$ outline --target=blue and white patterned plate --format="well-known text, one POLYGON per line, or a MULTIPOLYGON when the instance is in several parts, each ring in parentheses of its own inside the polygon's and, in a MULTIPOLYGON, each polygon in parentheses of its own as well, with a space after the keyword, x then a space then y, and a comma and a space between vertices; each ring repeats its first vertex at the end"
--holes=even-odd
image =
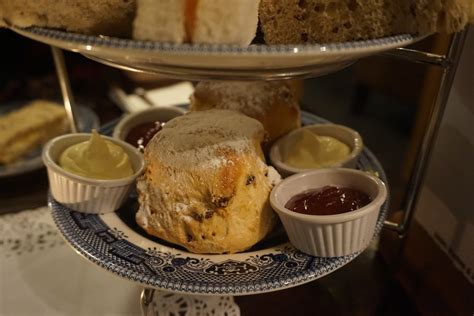
MULTIPOLYGON (((55 223, 69 244, 80 254, 94 263, 124 278, 140 283, 145 286, 168 291, 204 295, 247 295, 279 290, 299 285, 317 279, 334 271, 353 260, 358 254, 343 257, 329 258, 312 257, 297 250, 289 243, 282 227, 247 252, 227 255, 206 255, 194 254, 147 234, 136 224, 134 219, 137 208, 136 199, 132 196, 126 204, 115 213, 100 215, 83 214, 68 209, 50 198, 50 205, 55 223)), ((387 182, 384 172, 379 163, 370 151, 365 149, 358 164, 359 169, 377 172, 383 181, 387 182)), ((309 113, 302 113, 303 125, 328 122, 309 113)), ((387 201, 382 208, 377 224, 375 239, 381 229, 388 207, 387 201)), ((108 125, 101 131, 106 134, 112 131, 114 125, 108 125)))
POLYGON ((294 45, 251 45, 247 48, 233 45, 187 44, 182 44, 142 41, 101 36, 86 35, 36 27, 24 29, 11 26, 12 30, 26 37, 54 46, 81 53, 94 60, 123 69, 136 70, 158 73, 171 77, 193 80, 214 78, 235 80, 244 79, 282 79, 302 77, 318 76, 339 70, 350 65, 357 60, 361 58, 411 44, 423 38, 406 34, 370 40, 341 43, 294 45))

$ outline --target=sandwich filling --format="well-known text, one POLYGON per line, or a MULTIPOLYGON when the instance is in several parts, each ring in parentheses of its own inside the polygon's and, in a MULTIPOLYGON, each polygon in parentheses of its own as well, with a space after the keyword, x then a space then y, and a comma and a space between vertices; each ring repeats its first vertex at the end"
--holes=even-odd
POLYGON ((185 37, 185 41, 189 42, 193 42, 194 32, 195 28, 197 19, 197 9, 199 0, 185 0, 184 13, 185 18, 184 21, 185 37))

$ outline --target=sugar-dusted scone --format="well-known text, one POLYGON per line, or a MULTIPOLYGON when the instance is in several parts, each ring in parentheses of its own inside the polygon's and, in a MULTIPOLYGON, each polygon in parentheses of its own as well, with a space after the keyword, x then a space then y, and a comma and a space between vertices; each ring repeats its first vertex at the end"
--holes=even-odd
POLYGON ((285 81, 263 82, 265 81, 255 82, 210 81, 203 81, 197 85, 194 93, 191 97, 190 111, 198 111, 212 109, 226 109, 240 112, 261 122, 265 130, 268 134, 270 143, 292 130, 301 126, 299 104, 290 86, 285 81))
POLYGON ((255 37, 258 21, 259 0, 137 0, 137 13, 134 22, 133 35, 135 39, 145 40, 166 41, 178 43, 188 42, 193 43, 222 43, 242 45, 248 45, 255 37))
POLYGON ((0 164, 5 164, 10 163, 20 158, 38 146, 46 142, 50 139, 68 131, 68 124, 66 112, 62 106, 48 101, 38 100, 30 103, 24 106, 20 109, 0 117, 0 164))
POLYGON ((398 0, 394 1, 370 0, 365 1, 360 0, 261 0, 260 9, 260 20, 265 41, 270 44, 323 43, 339 42, 370 39, 402 33, 425 34, 437 32, 455 32, 464 28, 468 20, 469 7, 472 0, 398 0))
POLYGON ((135 0, 27 0, 1 0, 0 7, 0 19, 4 19, 8 23, 20 27, 26 27, 35 26, 61 29, 69 31, 87 34, 99 34, 121 36, 130 36, 132 24, 135 12, 135 0))
POLYGON ((147 146, 144 154, 146 165, 144 174, 138 181, 137 185, 140 207, 136 215, 137 223, 150 234, 186 248, 194 253, 235 253, 249 248, 265 237, 272 229, 277 219, 268 202, 269 194, 275 182, 279 180, 279 175, 274 169, 265 164, 260 145, 264 133, 262 125, 257 121, 237 112, 225 110, 210 110, 192 113, 170 120, 147 146))

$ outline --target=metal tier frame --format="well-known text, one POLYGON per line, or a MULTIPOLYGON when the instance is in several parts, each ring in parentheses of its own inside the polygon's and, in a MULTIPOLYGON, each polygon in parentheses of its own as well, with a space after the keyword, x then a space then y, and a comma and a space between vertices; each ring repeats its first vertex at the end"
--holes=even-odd
MULTIPOLYGON (((428 52, 404 48, 399 48, 383 54, 383 55, 408 61, 421 64, 440 67, 443 71, 440 83, 430 115, 427 127, 424 132, 420 146, 417 153, 415 162, 406 190, 402 203, 402 208, 403 216, 400 222, 386 221, 383 227, 397 232, 401 239, 405 236, 409 228, 420 194, 428 163, 431 156, 433 147, 436 140, 452 86, 468 30, 467 28, 463 31, 453 35, 446 55, 439 55, 428 52)), ((59 48, 51 46, 52 53, 59 81, 64 104, 67 111, 72 132, 77 132, 77 124, 75 103, 69 80, 67 69, 64 60, 63 50, 59 48)), ((142 297, 146 302, 146 297, 142 297)))

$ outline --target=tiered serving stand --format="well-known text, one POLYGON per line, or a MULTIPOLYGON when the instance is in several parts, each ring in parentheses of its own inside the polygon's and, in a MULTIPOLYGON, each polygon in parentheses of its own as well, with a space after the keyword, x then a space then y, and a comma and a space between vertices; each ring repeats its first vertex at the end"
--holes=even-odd
MULTIPOLYGON (((358 254, 334 258, 313 257, 297 251, 287 240, 283 230, 279 230, 245 253, 229 255, 201 255, 193 254, 145 234, 135 223, 136 198, 131 196, 129 202, 115 213, 102 215, 81 214, 68 209, 50 198, 50 204, 55 222, 69 244, 82 256, 105 269, 144 286, 141 298, 141 306, 144 315, 178 313, 180 308, 202 315, 225 308, 227 315, 238 315, 238 309, 230 296, 255 294, 285 289, 318 279, 338 269, 353 260, 358 254)), ((443 113, 465 37, 465 32, 454 35, 448 55, 443 56, 402 48, 423 39, 423 36, 402 35, 366 41, 321 45, 252 45, 246 48, 226 45, 196 45, 149 42, 69 33, 61 31, 41 28, 22 29, 11 26, 12 30, 24 36, 51 46, 64 100, 73 131, 76 131, 76 112, 61 49, 73 51, 104 64, 123 69, 154 73, 177 79, 194 80, 280 80, 320 76, 345 68, 361 58, 376 54, 383 54, 422 63, 439 66, 444 69, 443 78, 417 160, 404 202, 404 217, 401 224, 385 221, 389 201, 383 207, 378 220, 374 239, 384 226, 396 230, 402 237, 406 231, 415 205, 428 158, 443 113)), ((374 172, 387 182, 383 169, 370 151, 365 149, 358 164, 359 169, 374 172)), ((311 114, 302 112, 302 124, 322 123, 327 121, 311 114)), ((102 128, 103 133, 110 133, 113 125, 102 128)))

